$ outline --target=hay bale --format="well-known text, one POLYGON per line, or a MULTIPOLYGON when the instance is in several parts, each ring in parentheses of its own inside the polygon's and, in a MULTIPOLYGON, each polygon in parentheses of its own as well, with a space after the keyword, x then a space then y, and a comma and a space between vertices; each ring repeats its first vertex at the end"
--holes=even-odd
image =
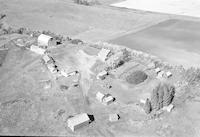
POLYGON ((144 72, 139 70, 137 71, 135 71, 126 77, 126 81, 131 84, 135 84, 135 85, 139 84, 143 82, 147 79, 148 75, 144 72))

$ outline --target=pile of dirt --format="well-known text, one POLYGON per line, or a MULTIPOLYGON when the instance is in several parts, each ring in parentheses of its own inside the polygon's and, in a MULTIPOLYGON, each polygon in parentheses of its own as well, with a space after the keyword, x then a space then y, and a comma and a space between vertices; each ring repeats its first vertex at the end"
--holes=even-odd
POLYGON ((141 83, 145 81, 148 77, 148 76, 145 72, 138 70, 131 73, 131 74, 126 77, 126 80, 128 83, 136 85, 141 83))

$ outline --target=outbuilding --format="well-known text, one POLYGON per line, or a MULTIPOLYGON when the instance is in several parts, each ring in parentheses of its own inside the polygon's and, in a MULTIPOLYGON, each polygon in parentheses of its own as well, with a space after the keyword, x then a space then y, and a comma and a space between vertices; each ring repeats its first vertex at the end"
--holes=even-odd
POLYGON ((172 75, 173 74, 169 71, 167 72, 166 73, 167 78, 171 77, 172 75))
POLYGON ((109 121, 112 122, 118 121, 120 118, 121 117, 117 114, 109 114, 109 121))
POLYGON ((31 45, 30 48, 30 50, 38 54, 42 54, 40 55, 45 54, 46 50, 37 46, 33 45, 31 45))
POLYGON ((58 72, 57 66, 53 63, 49 63, 51 64, 47 64, 47 67, 51 73, 55 73, 58 72))
POLYGON ((108 72, 104 70, 103 71, 98 74, 97 74, 96 78, 99 79, 104 80, 102 79, 106 79, 105 78, 108 74, 108 72))
POLYGON ((56 41, 53 37, 43 34, 41 34, 38 38, 38 46, 46 47, 51 46, 55 46, 56 45, 56 41))
POLYGON ((155 71, 157 74, 162 70, 160 68, 156 68, 155 71))
POLYGON ((98 92, 97 91, 96 98, 99 102, 103 102, 103 98, 106 96, 102 93, 100 92, 98 92))
POLYGON ((87 113, 81 113, 83 114, 74 115, 76 116, 72 117, 67 120, 68 126, 73 132, 79 128, 83 126, 89 125, 89 124, 91 121, 87 113))
POLYGON ((50 56, 45 54, 42 59, 43 59, 43 61, 47 64, 54 63, 55 62, 51 56, 50 58, 50 56))
POLYGON ((112 103, 113 101, 114 103, 115 98, 113 97, 109 94, 108 94, 106 95, 105 95, 102 102, 104 105, 108 105, 112 103))
POLYGON ((164 71, 160 71, 157 76, 158 79, 163 78, 164 74, 164 71))

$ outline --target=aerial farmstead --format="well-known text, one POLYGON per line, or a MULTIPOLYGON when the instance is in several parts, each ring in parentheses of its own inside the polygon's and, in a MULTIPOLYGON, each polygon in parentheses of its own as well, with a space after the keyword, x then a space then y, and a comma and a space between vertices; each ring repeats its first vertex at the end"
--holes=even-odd
MULTIPOLYGON (((200 114, 199 99, 200 83, 200 56, 198 51, 200 43, 200 24, 198 18, 168 14, 141 12, 136 7, 131 10, 113 7, 113 0, 72 0, 68 1, 56 0, 47 1, 31 0, 27 1, 17 0, 9 1, 1 0, 0 9, 0 128, 0 135, 33 136, 55 136, 78 137, 146 137, 199 137, 200 128, 199 124, 200 114)), ((161 0, 161 7, 168 5, 170 7, 161 9, 170 9, 174 6, 182 14, 186 14, 185 10, 198 14, 200 10, 193 11, 199 4, 192 0, 186 7, 178 8, 186 3, 181 0, 176 6, 177 1, 161 0)), ((139 6, 137 0, 127 0, 118 3, 121 7, 139 6)), ((151 1, 140 0, 140 9, 143 4, 152 8, 156 1, 151 1)))

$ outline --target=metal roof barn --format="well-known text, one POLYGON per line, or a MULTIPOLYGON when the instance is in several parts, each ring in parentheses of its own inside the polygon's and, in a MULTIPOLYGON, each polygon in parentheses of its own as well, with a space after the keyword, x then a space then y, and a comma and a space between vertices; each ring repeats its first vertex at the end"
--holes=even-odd
POLYGON ((54 38, 50 36, 42 34, 38 37, 38 45, 41 46, 55 46, 56 44, 56 42, 54 38))

